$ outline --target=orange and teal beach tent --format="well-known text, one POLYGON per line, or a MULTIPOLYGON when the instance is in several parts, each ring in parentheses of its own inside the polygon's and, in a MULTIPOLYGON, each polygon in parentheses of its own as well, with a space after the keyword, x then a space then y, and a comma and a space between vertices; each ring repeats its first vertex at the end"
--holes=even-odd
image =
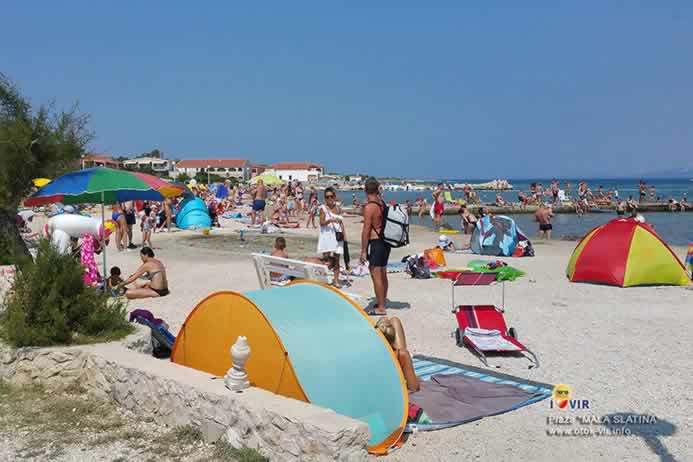
POLYGON ((593 229, 583 237, 576 247, 570 259, 567 269, 567 276, 571 282, 587 282, 625 287, 643 285, 686 285, 690 282, 683 264, 674 253, 649 224, 630 218, 619 218, 593 229))
POLYGON ((323 407, 367 423, 370 431, 368 450, 375 454, 384 454, 399 441, 407 421, 408 395, 405 381, 396 356, 384 337, 363 310, 335 289, 313 281, 300 281, 284 287, 240 293, 225 291, 212 294, 200 302, 189 315, 176 338, 171 357, 172 362, 222 377, 231 366, 230 348, 240 335, 247 337, 251 352, 246 367, 251 384, 277 394, 323 407))

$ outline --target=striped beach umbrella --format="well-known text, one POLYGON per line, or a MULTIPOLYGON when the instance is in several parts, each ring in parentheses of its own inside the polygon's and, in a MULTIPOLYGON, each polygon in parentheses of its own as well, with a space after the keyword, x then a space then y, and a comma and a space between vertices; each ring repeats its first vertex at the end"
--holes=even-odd
POLYGON ((102 167, 98 167, 69 173, 54 179, 28 198, 25 203, 28 207, 60 202, 64 204, 98 203, 105 204, 111 204, 136 200, 144 200, 161 201, 168 197, 176 196, 183 192, 183 188, 172 184, 154 176, 136 172, 117 170, 102 167))
POLYGON ((675 254, 649 224, 631 218, 613 220, 590 231, 577 245, 570 259, 567 269, 567 276, 571 282, 588 282, 625 287, 643 285, 687 285, 689 280, 683 264, 675 254))
MULTIPOLYGON (((27 206, 37 206, 60 202, 64 204, 77 204, 88 203, 101 204, 102 228, 106 228, 104 205, 137 200, 162 201, 167 198, 181 194, 184 188, 174 185, 154 176, 136 172, 117 170, 100 167, 68 173, 54 179, 29 197, 24 203, 27 206)), ((104 245, 103 262, 104 278, 106 274, 106 248, 104 245)))

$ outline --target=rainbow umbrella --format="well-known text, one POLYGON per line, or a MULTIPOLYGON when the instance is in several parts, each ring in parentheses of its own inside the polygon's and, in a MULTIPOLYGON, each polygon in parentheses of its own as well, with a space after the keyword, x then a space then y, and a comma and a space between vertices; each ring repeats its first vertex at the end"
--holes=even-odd
POLYGON ((48 184, 52 180, 45 178, 37 178, 32 180, 34 186, 39 187, 39 188, 44 186, 48 184))
POLYGON ((67 204, 93 203, 110 204, 135 200, 142 200, 161 201, 168 197, 176 196, 183 192, 183 188, 172 184, 154 176, 136 172, 117 170, 101 167, 72 172, 54 179, 28 198, 24 203, 28 206, 34 206, 60 202, 67 204))
MULTIPOLYGON (((104 204, 111 204, 136 200, 162 201, 166 198, 181 194, 184 188, 174 185, 154 176, 136 172, 117 170, 100 167, 68 173, 54 179, 29 197, 23 204, 30 206, 36 206, 59 202, 66 204, 101 203, 102 225, 105 225, 104 204)), ((103 265, 105 278, 106 274, 106 247, 103 245, 104 253, 103 265)))

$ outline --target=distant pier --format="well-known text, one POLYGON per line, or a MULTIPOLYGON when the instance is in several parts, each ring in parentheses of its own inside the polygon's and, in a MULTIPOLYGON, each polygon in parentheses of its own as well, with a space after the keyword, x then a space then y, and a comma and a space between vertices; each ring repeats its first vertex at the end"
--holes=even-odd
MULTIPOLYGON (((478 214, 479 209, 483 208, 486 213, 497 215, 533 214, 538 210, 539 206, 535 205, 522 206, 517 204, 506 206, 502 206, 478 204, 467 205, 467 209, 474 214, 478 214)), ((646 203, 638 205, 638 211, 642 213, 664 212, 671 213, 680 213, 679 211, 673 212, 669 209, 669 203, 646 203)), ((554 205, 552 208, 554 213, 567 214, 575 214, 576 210, 574 205, 554 205)), ((616 216, 616 205, 607 205, 592 208, 589 213, 606 213, 616 216)), ((458 215, 460 208, 458 205, 446 204, 444 211, 444 215, 458 215)), ((412 216, 418 214, 419 208, 413 205, 412 210, 412 216)), ((352 208, 346 209, 354 213, 360 213, 352 208)), ((693 211, 693 207, 688 207, 685 212, 693 211)), ((429 208, 427 208, 424 215, 429 215, 429 208)), ((629 211, 625 213, 629 216, 629 211)))

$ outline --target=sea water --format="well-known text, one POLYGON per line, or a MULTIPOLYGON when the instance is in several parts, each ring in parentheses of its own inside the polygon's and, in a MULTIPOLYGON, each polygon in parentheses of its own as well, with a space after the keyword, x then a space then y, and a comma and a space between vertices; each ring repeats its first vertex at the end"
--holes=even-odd
MULTIPOLYGON (((684 245, 693 240, 693 212, 653 212, 644 214, 648 223, 652 224, 657 232, 664 241, 672 245, 684 245)), ((553 220, 555 237, 581 237, 594 227, 603 224, 616 217, 615 211, 606 211, 599 213, 592 213, 582 216, 571 214, 556 214, 553 220)), ((680 201, 685 194, 689 203, 693 202, 693 182, 688 179, 670 179, 646 180, 649 200, 649 187, 654 185, 657 195, 663 203, 670 198, 680 201)), ((639 194, 639 179, 588 179, 588 186, 595 194, 601 185, 606 193, 609 189, 617 190, 620 198, 625 199, 632 195, 637 202, 639 194)), ((430 205, 432 199, 430 190, 422 191, 384 191, 385 201, 393 200, 402 204, 408 199, 413 203, 418 197, 425 197, 430 205)), ((529 192, 530 182, 541 182, 545 189, 550 186, 550 179, 538 180, 509 180, 514 187, 513 191, 504 191, 500 193, 506 201, 517 202, 519 191, 529 192)), ((516 214, 511 216, 522 230, 530 236, 536 234, 538 227, 532 214, 516 214)), ((482 204, 494 204, 497 191, 477 191, 482 204)), ((412 223, 433 227, 430 216, 427 212, 420 220, 417 215, 411 218, 412 223)), ((443 221, 455 228, 460 228, 460 219, 456 216, 449 215, 443 217, 443 221)), ((487 179, 464 180, 445 180, 445 183, 479 183, 491 181, 487 179)), ((339 195, 344 204, 350 205, 352 191, 340 191, 339 195)), ((568 180, 571 185, 571 195, 575 197, 578 180, 568 180)), ((462 192, 452 191, 453 198, 463 198, 462 192)), ((355 191, 359 201, 363 200, 364 194, 360 191, 355 191)), ((565 179, 559 180, 561 189, 565 188, 565 179)))

